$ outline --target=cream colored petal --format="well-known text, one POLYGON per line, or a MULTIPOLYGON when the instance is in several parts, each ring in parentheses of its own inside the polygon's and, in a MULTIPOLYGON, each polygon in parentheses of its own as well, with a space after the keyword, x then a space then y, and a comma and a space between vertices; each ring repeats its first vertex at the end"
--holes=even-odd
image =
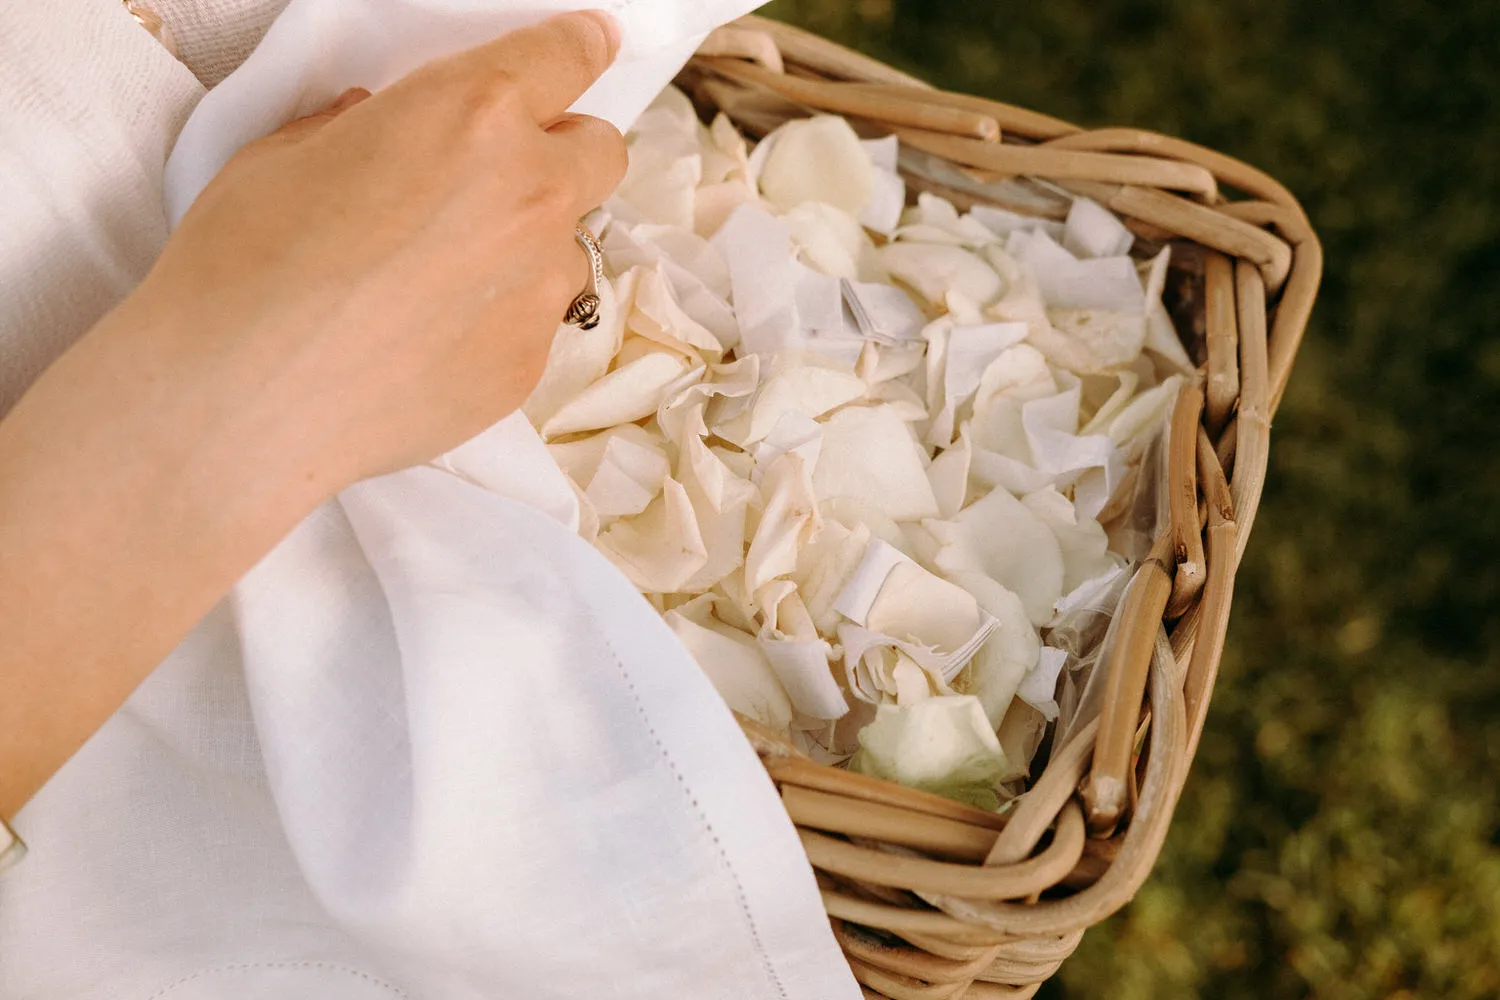
POLYGON ((1063 594, 1069 593, 1086 581, 1107 573, 1118 565, 1118 559, 1109 554, 1107 536, 1097 521, 1077 514, 1073 503, 1051 486, 1023 497, 1021 502, 1055 533, 1058 540, 1064 564, 1063 594))
POLYGON ((720 579, 710 592, 715 600, 715 613, 723 622, 748 634, 755 634, 759 628, 757 617, 759 610, 753 597, 743 589, 743 574, 731 573, 720 579))
POLYGON ((639 514, 658 495, 669 472, 668 458, 659 447, 633 442, 624 436, 614 436, 608 440, 599 465, 589 483, 586 494, 600 517, 615 517, 639 514))
POLYGON ((822 202, 806 202, 787 212, 784 218, 791 228, 792 243, 800 260, 824 274, 854 280, 860 277, 860 258, 872 246, 856 219, 846 212, 822 202))
POLYGON ((1051 329, 1031 336, 1031 343, 1043 352, 1054 365, 1079 374, 1103 374, 1115 372, 1131 364, 1138 356, 1146 341, 1148 321, 1144 313, 1060 307, 1047 309, 1051 329))
POLYGON ((893 547, 875 539, 834 605, 856 627, 839 626, 852 690, 868 700, 878 689, 891 694, 889 675, 881 672, 891 665, 889 658, 864 656, 867 649, 883 645, 900 651, 931 675, 932 683, 941 691, 969 662, 997 624, 964 589, 932 574, 893 547))
POLYGON ((742 353, 769 354, 801 346, 802 321, 797 308, 797 287, 807 269, 794 260, 790 225, 754 205, 743 205, 732 212, 711 241, 729 269, 732 300, 740 332, 742 353))
POLYGON ((852 528, 860 524, 867 529, 870 535, 904 552, 908 549, 903 526, 892 519, 881 509, 863 500, 850 497, 840 497, 821 501, 818 506, 823 518, 830 518, 852 528))
POLYGON ((1026 338, 1028 330, 1027 325, 1021 322, 1003 322, 971 326, 957 326, 949 333, 944 370, 944 394, 947 401, 960 403, 968 399, 978 390, 983 374, 1000 355, 1026 338))
POLYGON ((704 132, 702 145, 704 159, 703 184, 713 184, 733 180, 749 182, 749 148, 744 138, 726 115, 721 113, 716 115, 710 127, 704 132))
POLYGON ((792 577, 819 634, 826 636, 834 636, 840 616, 833 608, 833 603, 861 562, 871 539, 870 529, 862 525, 847 527, 839 522, 825 519, 822 528, 803 549, 792 577))
POLYGON ((852 127, 844 119, 827 115, 791 121, 777 129, 777 139, 766 158, 759 177, 760 188, 765 197, 784 212, 807 202, 824 202, 855 216, 861 214, 875 191, 875 169, 852 127))
POLYGON ((1005 294, 997 301, 985 308, 985 314, 996 320, 1025 322, 1032 338, 1046 337, 1051 326, 1036 276, 1031 268, 1020 264, 1006 253, 999 245, 988 245, 981 250, 986 260, 1001 277, 1006 289, 1005 294))
POLYGON ((817 719, 831 720, 843 717, 849 710, 848 701, 830 669, 831 645, 822 639, 801 640, 772 638, 763 636, 760 640, 762 650, 795 709, 804 715, 817 719))
POLYGON ((1024 215, 984 204, 977 204, 969 211, 969 216, 985 226, 999 237, 1008 237, 1012 232, 1019 231, 1027 232, 1038 231, 1044 232, 1058 242, 1064 238, 1066 228, 1064 223, 1033 216, 1024 215))
POLYGON ((600 528, 600 518, 582 489, 569 478, 568 482, 578 501, 579 507, 579 517, 578 534, 582 539, 590 544, 596 544, 600 528))
POLYGON ((1103 258, 1126 256, 1134 243, 1134 235, 1112 212, 1090 199, 1079 197, 1074 199, 1065 222, 1064 232, 1060 241, 1063 247, 1078 258, 1103 258))
POLYGON ((826 422, 822 450, 813 478, 814 488, 819 499, 852 498, 869 504, 897 521, 936 517, 937 506, 925 474, 925 455, 900 415, 888 407, 848 407, 833 414, 826 422))
POLYGON ((884 381, 870 388, 866 395, 867 401, 871 404, 889 409, 905 422, 914 423, 926 420, 929 412, 922 397, 902 381, 884 381))
POLYGON ((639 516, 618 521, 599 536, 598 549, 620 568, 638 589, 649 592, 672 593, 684 590, 687 582, 706 562, 707 552, 687 492, 677 480, 668 477, 661 493, 639 516))
POLYGON ((908 706, 880 705, 875 720, 860 733, 861 750, 850 763, 851 769, 911 787, 929 790, 993 809, 998 802, 997 783, 1013 770, 975 697, 953 695, 922 700, 908 706))
POLYGON ((626 176, 607 205, 613 214, 633 222, 646 222, 680 227, 692 231, 695 223, 695 194, 702 175, 701 155, 695 151, 688 155, 672 155, 670 151, 653 148, 639 135, 632 144, 629 165, 626 176))
POLYGON ((987 450, 975 446, 970 463, 971 494, 977 486, 987 489, 1002 488, 1016 495, 1023 495, 1052 486, 1056 477, 1052 474, 1038 470, 1029 464, 1000 453, 987 450))
POLYGON ((960 216, 950 201, 928 192, 922 192, 918 197, 918 204, 906 213, 900 226, 894 234, 894 239, 915 242, 929 242, 974 248, 997 241, 995 233, 979 221, 968 215, 960 216))
POLYGON ((891 680, 895 688, 895 699, 898 705, 907 705, 933 697, 935 693, 930 676, 911 658, 898 652, 895 663, 890 672, 891 680))
POLYGON ((728 266, 710 242, 690 231, 673 226, 647 225, 635 226, 630 235, 638 243, 655 251, 655 259, 670 261, 686 271, 711 293, 726 301, 732 293, 728 266))
POLYGON ((643 270, 637 288, 634 308, 627 321, 627 328, 630 333, 647 339, 689 356, 698 356, 711 363, 719 361, 727 347, 718 337, 687 314, 680 306, 660 266, 654 265, 643 270))
POLYGON ((611 362, 622 345, 627 314, 633 306, 635 284, 639 276, 637 272, 628 272, 600 288, 601 320, 592 331, 566 324, 558 325, 542 375, 521 409, 536 427, 541 428, 566 404, 609 371, 611 362))
POLYGON ((685 387, 681 392, 667 398, 658 409, 657 422, 665 436, 679 447, 692 435, 706 436, 708 422, 718 403, 739 400, 751 395, 759 385, 761 364, 759 356, 750 355, 735 361, 710 366, 705 379, 685 387))
POLYGON ((1056 695, 1059 675, 1069 656, 1064 650, 1042 647, 1037 664, 1025 677, 1018 688, 1017 696, 1037 710, 1049 721, 1055 721, 1060 713, 1056 695))
POLYGON ((544 438, 554 438, 566 434, 600 429, 635 421, 653 414, 674 389, 680 391, 686 378, 692 380, 695 369, 688 361, 675 354, 659 351, 646 354, 612 371, 589 386, 559 409, 541 428, 544 438))
POLYGON ((852 374, 811 364, 787 367, 766 379, 755 396, 753 404, 740 416, 711 426, 715 433, 742 448, 747 448, 764 439, 789 412, 813 419, 862 397, 866 389, 864 382, 852 374))
POLYGON ((1062 308, 1125 312, 1143 315, 1146 297, 1133 261, 1127 256, 1080 260, 1044 232, 1012 233, 1006 244, 1006 253, 1035 274, 1042 298, 1049 308, 1062 308))
POLYGON ((738 325, 727 299, 730 293, 727 267, 708 242, 675 227, 642 224, 631 228, 617 221, 605 228, 601 241, 606 260, 606 269, 611 273, 623 273, 636 268, 659 268, 665 277, 677 307, 695 322, 709 330, 726 349, 739 341, 738 325))
POLYGON ((849 711, 848 702, 834 677, 831 667, 832 647, 818 635, 798 592, 790 581, 777 581, 780 597, 763 596, 759 602, 765 609, 767 623, 758 636, 762 648, 797 711, 811 718, 829 720, 840 718, 849 711))
POLYGON ((963 572, 983 572, 1020 597, 1030 620, 1037 627, 1050 620, 1055 602, 1061 596, 1064 571, 1060 545, 1052 530, 1006 490, 997 489, 959 513, 952 521, 930 521, 924 525, 943 546, 934 562, 945 575, 963 572))
POLYGON ((779 732, 789 730, 792 718, 791 703, 759 645, 753 637, 727 627, 707 628, 672 610, 664 616, 668 625, 709 678, 724 701, 733 711, 753 719, 779 732))
POLYGON ((1112 440, 1128 449, 1138 448, 1159 431, 1175 403, 1184 381, 1181 376, 1173 376, 1160 385, 1141 393, 1110 423, 1107 433, 1112 440))
POLYGON ((867 341, 856 368, 856 374, 869 386, 911 374, 925 364, 926 346, 922 340, 912 342, 896 345, 879 344, 867 341))
POLYGON ((810 478, 810 470, 800 455, 787 452, 770 465, 761 485, 764 502, 764 510, 745 558, 746 585, 753 593, 772 579, 793 573, 797 566, 799 553, 821 526, 810 478))
POLYGON ((876 139, 861 140, 861 146, 866 152, 874 166, 879 169, 893 171, 898 170, 899 156, 899 140, 894 134, 876 139))
POLYGON ((950 574, 948 578, 974 596, 981 607, 998 623, 959 680, 963 691, 978 697, 993 727, 998 727, 1025 676, 1038 662, 1040 637, 1026 614, 1026 609, 1018 596, 985 574, 971 571, 950 574))
POLYGON ((895 231, 899 224, 907 193, 904 180, 895 169, 877 168, 874 172, 874 184, 870 200, 859 216, 859 221, 868 229, 889 236, 895 231))
POLYGON ((755 467, 754 480, 759 483, 771 466, 784 454, 793 453, 799 456, 805 469, 810 470, 815 467, 821 450, 823 430, 822 425, 812 418, 803 414, 789 411, 782 414, 768 435, 751 449, 755 467))
POLYGON ((843 284, 843 295, 861 335, 888 345, 915 345, 922 340, 922 330, 927 324, 927 317, 909 294, 889 283, 863 280, 851 280, 843 284))
POLYGON ((661 437, 635 424, 623 424, 586 437, 563 443, 553 443, 546 446, 550 456, 567 477, 581 488, 591 481, 602 459, 609 442, 616 437, 623 437, 635 444, 649 448, 660 448, 661 437))
POLYGON ((928 466, 927 474, 938 509, 938 517, 951 520, 965 504, 968 492, 973 451, 972 443, 966 433, 961 433, 957 442, 939 454, 928 466))
POLYGON ((1144 348, 1158 355, 1166 365, 1170 374, 1191 374, 1194 366, 1177 333, 1166 307, 1159 301, 1154 301, 1148 306, 1147 329, 1144 348))
POLYGON ((725 465, 699 437, 693 436, 684 443, 679 457, 678 474, 693 509, 705 554, 703 565, 683 583, 682 590, 706 590, 739 568, 744 562, 748 507, 757 493, 754 486, 725 465))
POLYGON ((1027 401, 1058 394, 1057 382, 1043 355, 1027 343, 1008 348, 984 372, 974 399, 971 431, 977 448, 1001 454, 1028 465, 1033 461, 1022 418, 1023 406, 1027 401))
POLYGON ((979 305, 988 305, 999 299, 1004 291, 1003 281, 993 268, 980 257, 960 247, 932 244, 897 242, 881 248, 881 257, 892 276, 904 282, 929 301, 941 304, 950 290, 956 290, 979 305))
POLYGON ((1043 472, 1059 475, 1107 465, 1115 451, 1115 445, 1107 435, 1077 435, 1081 390, 1075 380, 1073 385, 1058 394, 1026 401, 1021 405, 1021 421, 1034 467, 1043 472))
POLYGON ((736 210, 745 205, 758 207, 761 201, 754 188, 739 180, 732 180, 699 188, 694 205, 694 233, 706 239, 713 239, 736 210))
POLYGON ((1117 378, 1116 387, 1109 396, 1098 408, 1079 433, 1086 435, 1105 433, 1110 423, 1119 415, 1134 396, 1139 382, 1138 378, 1133 372, 1126 370, 1104 378, 1117 378))
POLYGON ((733 475, 741 479, 754 483, 758 481, 758 467, 754 456, 742 451, 721 445, 712 445, 709 450, 733 475))

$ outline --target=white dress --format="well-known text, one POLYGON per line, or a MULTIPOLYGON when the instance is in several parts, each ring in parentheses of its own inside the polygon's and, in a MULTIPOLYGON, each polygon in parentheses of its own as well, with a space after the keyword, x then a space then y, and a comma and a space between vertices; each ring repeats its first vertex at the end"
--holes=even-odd
MULTIPOLYGON (((568 530, 569 510, 548 487, 545 456, 523 426, 508 420, 456 455, 463 476, 421 468, 356 486, 317 511, 256 568, 14 820, 31 853, 0 879, 0 996, 10 1000, 545 998, 845 1000, 859 996, 820 908, 812 875, 770 783, 702 674, 629 584, 568 530)), ((166 239, 162 168, 179 130, 205 92, 244 58, 283 5, 275 0, 157 0, 187 63, 175 61, 113 0, 48 0, 7 6, 0 27, 0 407, 5 413, 40 371, 138 282, 166 239)))

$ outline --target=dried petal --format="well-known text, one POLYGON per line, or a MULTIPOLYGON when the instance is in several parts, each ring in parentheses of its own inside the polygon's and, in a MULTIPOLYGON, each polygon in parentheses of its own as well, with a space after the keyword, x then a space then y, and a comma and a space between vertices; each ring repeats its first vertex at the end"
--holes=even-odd
POLYGON ((938 509, 924 470, 925 456, 904 420, 888 407, 850 407, 839 411, 826 421, 821 455, 812 480, 819 499, 850 498, 865 502, 897 521, 935 517, 938 509))
POLYGON ((781 211, 789 211, 806 202, 824 202, 857 217, 862 213, 874 193, 874 168, 852 127, 844 119, 827 115, 790 121, 775 131, 776 139, 767 156, 759 177, 759 185, 764 196, 781 211))

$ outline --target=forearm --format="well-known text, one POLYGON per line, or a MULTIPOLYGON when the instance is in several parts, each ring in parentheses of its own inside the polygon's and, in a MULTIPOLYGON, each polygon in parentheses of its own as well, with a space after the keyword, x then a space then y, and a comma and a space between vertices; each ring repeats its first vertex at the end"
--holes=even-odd
POLYGON ((227 588, 333 488, 309 462, 299 466, 294 443, 270 432, 251 404, 252 386, 185 380, 141 345, 152 343, 127 329, 144 318, 125 308, 106 320, 44 375, 0 425, 0 779, 0 816, 13 815, 109 717, 227 588))

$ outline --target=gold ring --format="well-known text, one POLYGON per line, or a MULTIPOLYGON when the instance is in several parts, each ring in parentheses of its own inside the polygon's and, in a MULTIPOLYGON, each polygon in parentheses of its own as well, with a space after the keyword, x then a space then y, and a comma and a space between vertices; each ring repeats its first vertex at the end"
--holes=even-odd
POLYGON ((590 272, 587 285, 583 292, 574 298, 565 315, 564 322, 588 331, 595 328, 600 321, 601 299, 599 295, 599 287, 605 280, 603 253, 598 240, 587 228, 580 225, 575 229, 575 238, 588 255, 590 262, 590 272))

